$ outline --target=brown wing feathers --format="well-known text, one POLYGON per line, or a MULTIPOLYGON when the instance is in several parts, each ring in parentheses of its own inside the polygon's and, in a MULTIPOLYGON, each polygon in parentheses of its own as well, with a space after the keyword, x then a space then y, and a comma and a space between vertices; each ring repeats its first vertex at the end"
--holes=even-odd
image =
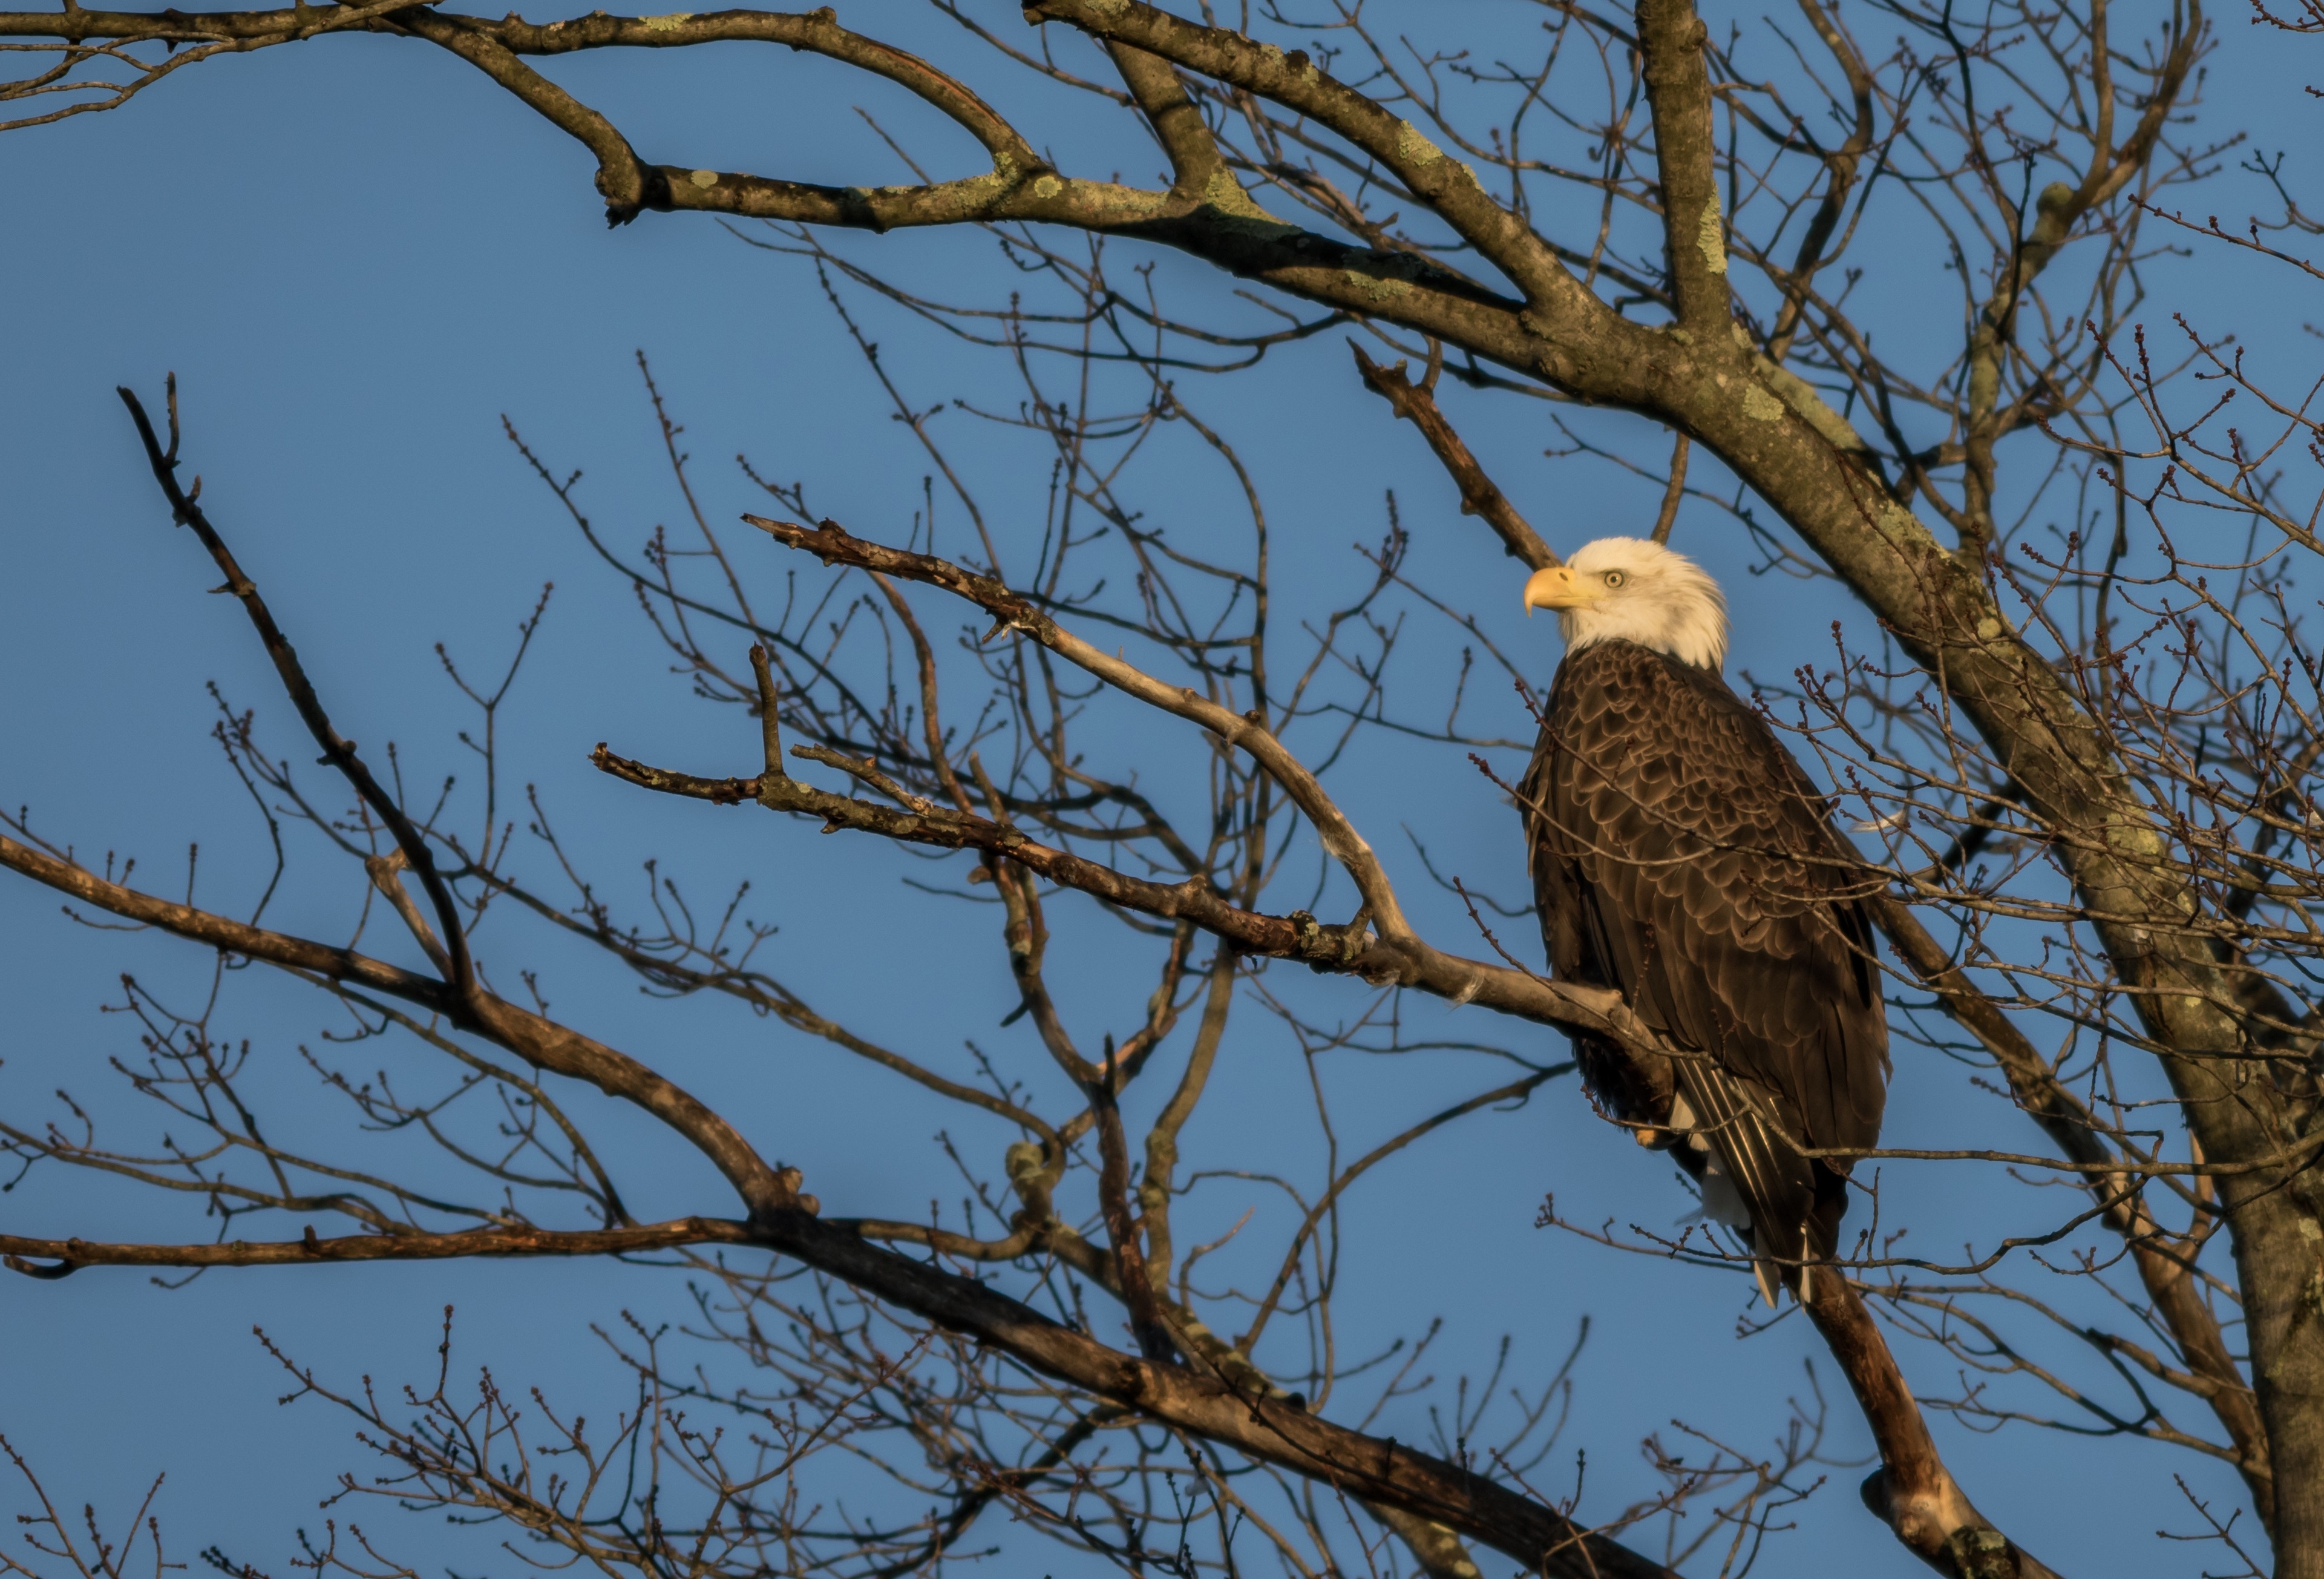
POLYGON ((1862 1149, 1877 1140, 1885 1094, 1886 1033, 1860 895, 1867 875, 1835 831, 1811 782, 1766 725, 1717 677, 1634 643, 1606 641, 1569 654, 1560 669, 1521 797, 1545 939, 1556 976, 1617 988, 1680 1055, 1670 1070, 1641 1069, 1617 1048, 1577 1045, 1586 1076, 1618 1117, 1642 1125, 1668 1126, 1674 1095, 1683 1097, 1711 1154, 1679 1152, 1699 1170, 1712 1158, 1749 1210, 1756 1249, 1786 1261, 1832 1256, 1846 1201, 1845 1166, 1803 1158, 1799 1147, 1862 1149))

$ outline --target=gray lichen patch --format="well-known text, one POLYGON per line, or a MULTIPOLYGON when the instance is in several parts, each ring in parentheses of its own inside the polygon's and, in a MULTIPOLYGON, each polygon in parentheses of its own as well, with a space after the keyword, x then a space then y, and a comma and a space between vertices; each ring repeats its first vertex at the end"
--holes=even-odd
POLYGON ((715 171, 705 169, 698 169, 690 172, 689 180, 696 188, 707 189, 715 186, 719 179, 715 171))
POLYGON ((1424 167, 1438 162, 1444 158, 1443 152, 1407 120, 1399 121, 1399 130, 1397 149, 1399 158, 1410 163, 1424 167))
POLYGON ((1041 199, 1054 198, 1064 189, 1064 184, 1060 179, 1051 174, 1044 174, 1037 179, 1031 186, 1035 196, 1041 199))
POLYGON ((1709 271, 1715 275, 1725 275, 1729 265, 1724 245, 1720 208, 1715 189, 1698 223, 1698 245, 1709 271))
POLYGON ((1299 226, 1286 223, 1268 214, 1254 203, 1246 203, 1240 209, 1233 210, 1212 207, 1205 217, 1217 229, 1239 235, 1277 243, 1295 243, 1305 234, 1299 226))
POLYGON ((1754 420, 1771 421, 1781 418, 1785 409, 1784 402, 1754 383, 1748 387, 1741 401, 1744 415, 1754 420))
POLYGON ((647 16, 641 19, 648 32, 677 32, 682 23, 691 20, 695 14, 684 13, 676 13, 661 15, 647 16))
MULTIPOLYGON (((1756 372, 1775 394, 1829 443, 1843 453, 1868 454, 1870 448, 1850 424, 1810 384, 1762 354, 1753 351, 1756 372)), ((1735 330, 1739 341, 1748 347, 1748 337, 1738 325, 1735 330)))
MULTIPOLYGON (((1345 277, 1373 301, 1383 301, 1408 294, 1413 288, 1411 282, 1398 273, 1388 272, 1375 274, 1351 268, 1343 271, 1345 277)), ((1389 269, 1399 269, 1401 264, 1390 263, 1389 269)))
POLYGON ((1271 216, 1257 205, 1230 171, 1222 167, 1213 171, 1205 182, 1202 196, 1204 204, 1224 215, 1241 219, 1276 223, 1271 216))
POLYGON ((1280 46, 1270 42, 1260 44, 1258 51, 1262 61, 1268 65, 1284 67, 1293 69, 1298 80, 1306 84, 1313 84, 1320 80, 1321 73, 1303 51, 1295 51, 1286 55, 1280 46))

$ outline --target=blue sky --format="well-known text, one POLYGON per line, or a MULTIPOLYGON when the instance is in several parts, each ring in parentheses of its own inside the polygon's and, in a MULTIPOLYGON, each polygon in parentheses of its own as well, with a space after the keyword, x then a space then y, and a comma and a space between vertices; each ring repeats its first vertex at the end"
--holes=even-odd
MULTIPOLYGON (((927 471, 798 261, 752 249, 708 220, 654 216, 607 231, 580 151, 452 59, 386 40, 337 38, 196 68, 117 112, 0 138, 15 222, 0 235, 0 277, 22 309, 0 325, 2 799, 81 851, 121 850, 170 892, 198 841, 203 894, 247 903, 257 823, 207 737, 211 680, 298 756, 260 650, 189 537, 171 531, 113 389, 178 374, 205 502, 269 593, 347 734, 405 746, 418 773, 449 771, 454 701, 430 646, 491 668, 545 581, 558 589, 508 725, 511 762, 611 875, 657 854, 702 891, 752 878, 785 977, 871 1033, 941 1061, 971 1035, 1012 1057, 1038 1058, 1025 1031, 995 1029, 1011 999, 996 940, 903 884, 910 862, 752 812, 650 802, 588 768, 590 745, 706 772, 749 771, 753 733, 735 712, 691 702, 634 612, 500 433, 505 413, 556 468, 584 467, 584 504, 622 546, 680 515, 632 358, 642 347, 681 421, 714 518, 755 505, 727 458, 741 450, 865 537, 904 538, 927 471)), ((210 1276, 168 1292, 125 1270, 0 1283, 0 1427, 63 1501, 124 1511, 155 1473, 174 1557, 212 1544, 279 1569, 341 1466, 364 1471, 346 1421, 289 1391, 249 1332, 257 1324, 327 1374, 417 1380, 431 1363, 440 1307, 458 1306, 460 1359, 611 1409, 623 1390, 590 1325, 677 1308, 672 1278, 650 1269, 542 1262, 210 1276)), ((1796 1322, 1738 1341, 1742 1282, 1616 1255, 1530 1226, 1547 1190, 1575 1217, 1674 1218, 1688 1203, 1562 1083, 1416 1151, 1389 1189, 1355 1198, 1341 1315, 1351 1350, 1447 1318, 1440 1374, 1481 1366, 1503 1333, 1546 1375, 1585 1315, 1595 1324, 1564 1445, 1590 1453, 1586 1515, 1645 1492, 1633 1446, 1675 1416, 1745 1444, 1771 1437, 1816 1351, 1796 1322)), ((1555 662, 1553 633, 1516 617, 1515 580, 1420 449, 1355 383, 1341 337, 1326 335, 1234 380, 1187 381, 1188 402, 1252 457, 1281 542, 1302 557, 1293 603, 1321 609, 1366 573, 1347 545, 1378 540, 1395 489, 1426 583, 1471 600, 1538 677, 1555 662)), ((1004 1137, 917 1107, 830 1048, 714 1005, 651 1003, 581 957, 523 935, 560 1011, 698 1089, 847 1213, 914 1217, 954 1186, 927 1134, 941 1124, 991 1152, 1004 1137)), ((557 67, 657 159, 867 184, 902 173, 851 106, 862 102, 907 143, 949 147, 933 117, 805 56, 727 48, 557 67)), ((133 1051, 118 974, 181 997, 206 990, 208 963, 170 941, 78 928, 44 890, 0 882, 0 1111, 45 1114, 52 1088, 107 1102, 106 1059, 133 1051)), ((2018 1430, 1980 1439, 1939 1423, 1956 1469, 1986 1511, 2037 1552, 2089 1572, 2197 1572, 2203 1549, 2155 1547, 2155 1526, 2184 1527, 2171 1473, 2233 1505, 2234 1479, 2208 1460, 2018 1430)), ((1454 753, 1373 743, 1338 781, 1431 928, 1457 943, 1466 924, 1419 873, 1397 825, 1423 836, 1441 867, 1517 892, 1515 820, 1454 753)), ((1545 456, 1547 407, 1452 394, 1447 403, 1500 480, 1554 541, 1570 545, 1652 512, 1652 485, 1545 456)), ((1678 540, 1720 573, 1736 602, 1737 669, 1775 678, 1831 655, 1823 595, 1749 574, 1750 549, 1716 512, 1689 509, 1678 540)), ((1305 1086, 1296 1058, 1255 1017, 1191 1143, 1191 1164, 1315 1161, 1274 1116, 1305 1086)), ((958 35, 897 7, 892 37, 922 42, 1089 166, 1143 171, 1151 152, 1052 90, 1026 88, 958 35)), ((0 1218, 23 1233, 202 1238, 194 1214, 50 1168, 0 1201, 0 1218)), ((1356 1148, 1488 1083, 1476 1063, 1447 1056, 1333 1068, 1343 1141, 1356 1148)), ((2248 115, 2267 147, 2314 135, 2295 60, 2232 20, 2213 64, 2215 125, 2248 115)), ((2264 353, 2291 351, 2304 308, 2274 276, 2206 258, 2156 269, 2155 324, 2175 307, 2240 315, 2264 353)), ((1007 386, 1005 368, 859 300, 888 364, 920 404, 1007 386)), ((1856 1504, 1849 1470, 1803 1508, 1784 1561, 1904 1574, 1914 1564, 1856 1504)), ((707 1168, 604 1103, 576 1108, 638 1157, 649 1213, 727 1209, 707 1168)), ((1962 1145, 1956 1123, 1991 1118, 1949 1065, 1900 1060, 1889 1143, 1962 1145)), ((232 1029, 290 1071, 322 1015, 306 990, 250 971, 229 983, 232 1029)), ((1900 1180, 1891 1208, 1937 1246, 2043 1205, 1945 1178, 1900 1180)), ((1143 494, 1193 540, 1231 531, 1232 499, 1218 470, 1186 446, 1153 457, 1143 494)), ((1001 511, 1038 516, 1041 457, 954 414, 938 422, 1001 511)), ((955 237, 907 235, 842 244, 881 268, 983 287, 1000 277, 955 237)), ((500 1573, 512 1565, 467 1537, 373 1510, 363 1519, 420 1566, 500 1573)), ((1071 1011, 1113 1025, 1148 989, 1107 974, 1119 951, 1080 937, 1071 1011)), ((343 928, 355 895, 342 883, 288 890, 276 925, 343 928)), ((1899 251, 1867 290, 1892 293, 1909 336, 1914 296, 1942 287, 1928 259, 1899 251)), ((1441 697, 1457 641, 1414 615, 1417 695, 1441 697)), ((1184 259, 1155 257, 1160 289, 1217 305, 1222 287, 1184 259)), ((1094 730, 1111 748, 1139 749, 1154 725, 1125 713, 1094 730)), ((2264 202, 2257 182, 2230 172, 2215 189, 2225 215, 2264 202)), ((1836 1404, 1833 1451, 1860 1456, 1861 1427, 1836 1404)), ((315 1112, 293 1073, 281 1085, 287 1119, 315 1112)), ((1514 734, 1523 715, 1499 696, 1482 704, 1514 734)))

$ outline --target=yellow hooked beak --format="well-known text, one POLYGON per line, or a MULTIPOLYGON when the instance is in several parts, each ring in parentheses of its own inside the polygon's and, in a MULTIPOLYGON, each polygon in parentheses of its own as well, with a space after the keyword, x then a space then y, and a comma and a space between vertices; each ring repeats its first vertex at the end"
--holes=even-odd
POLYGON ((1598 588, 1577 579, 1569 567, 1561 565, 1536 571, 1526 582, 1524 590, 1524 600, 1527 613, 1537 607, 1561 610, 1582 606, 1596 600, 1598 588))

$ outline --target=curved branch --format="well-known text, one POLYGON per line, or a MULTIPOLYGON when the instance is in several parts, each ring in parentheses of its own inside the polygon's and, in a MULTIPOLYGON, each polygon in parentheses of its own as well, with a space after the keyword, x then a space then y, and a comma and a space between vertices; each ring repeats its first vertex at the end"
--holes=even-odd
POLYGON ((754 1215, 798 1202, 796 1176, 767 1165, 724 1117, 639 1060, 477 987, 463 996, 445 983, 354 951, 251 925, 113 883, 79 866, 0 835, 0 863, 85 903, 209 946, 328 982, 345 982, 426 1007, 464 1030, 484 1036, 533 1064, 588 1083, 658 1117, 705 1154, 729 1181, 754 1215))
POLYGON ((1236 1389, 1182 1368, 1120 1354, 983 1284, 872 1243, 847 1223, 825 1223, 798 1208, 781 1207, 745 1223, 694 1217, 633 1229, 570 1233, 526 1231, 181 1246, 110 1244, 0 1236, 0 1252, 16 1271, 53 1279, 88 1265, 193 1267, 306 1264, 336 1260, 438 1259, 454 1256, 614 1253, 695 1243, 752 1243, 783 1253, 947 1328, 990 1344, 1047 1376, 1342 1491, 1439 1521, 1559 1579, 1675 1579, 1669 1570, 1543 1505, 1441 1459, 1323 1421, 1287 1401, 1236 1389), (50 1268, 22 1261, 27 1256, 53 1259, 50 1268))
POLYGON ((938 586, 982 607, 996 620, 993 635, 1004 629, 1019 631, 1077 667, 1142 702, 1199 725, 1254 758, 1315 828, 1324 847, 1353 881, 1385 946, 1399 954, 1420 946, 1372 849, 1306 767, 1285 747, 1257 711, 1240 715, 1184 687, 1172 687, 1068 633, 1028 599, 998 581, 933 557, 897 550, 854 538, 828 519, 816 529, 747 514, 742 517, 788 547, 813 552, 826 564, 843 563, 938 586))
MULTIPOLYGON (((724 806, 753 800, 772 809, 819 817, 829 830, 847 829, 932 848, 973 850, 1005 858, 1047 881, 1142 915, 1189 922, 1245 955, 1296 959, 1319 970, 1389 982, 1559 1029, 1591 1032, 1643 1049, 1655 1048, 1652 1035, 1611 991, 1559 983, 1517 970, 1445 955, 1420 944, 1421 958, 1367 939, 1361 927, 1322 923, 1302 911, 1281 917, 1239 908, 1198 877, 1171 885, 1133 877, 1028 837, 1006 825, 929 806, 898 809, 815 789, 786 776, 712 779, 651 766, 617 755, 601 744, 591 758, 603 771, 644 789, 724 806)), ((792 755, 806 758, 814 748, 794 747, 792 755)))
POLYGON ((1887 1522, 1904 1545, 1940 1572, 1964 1579, 2058 1579, 2054 1572, 2018 1547, 1978 1513, 1941 1461, 1921 1411, 1877 1325, 1852 1285, 1840 1276, 1822 1276, 1803 1291, 1803 1303, 1853 1389, 1875 1437, 1882 1466, 1863 1482, 1860 1492, 1867 1507, 1887 1522))
POLYGON ((1565 315, 1609 315, 1526 224, 1485 191, 1470 165, 1450 158, 1419 130, 1363 93, 1332 78, 1301 51, 1263 45, 1233 30, 1200 25, 1136 0, 1037 0, 1025 8, 1031 21, 1063 21, 1099 40, 1130 45, 1222 83, 1283 106, 1327 127, 1381 164, 1515 284, 1531 304, 1565 315))
POLYGON ((237 598, 260 637, 291 703, 332 767, 341 774, 387 828, 429 896, 443 934, 438 953, 446 966, 446 980, 453 994, 463 999, 475 990, 474 965, 448 884, 438 870, 427 840, 363 762, 355 743, 338 734, 296 653, 253 580, 247 576, 197 502, 199 479, 189 494, 176 481, 180 434, 173 374, 167 383, 170 440, 165 451, 137 395, 124 385, 115 390, 133 418, 153 475, 171 507, 175 522, 190 528, 226 579, 224 587, 237 598))
POLYGON ((1871 901, 1874 919, 1901 959, 1936 996, 1941 1009, 1979 1041, 1997 1062, 2020 1108, 2035 1120, 2066 1158, 2087 1171, 2085 1187, 2103 1206, 2100 1221, 2126 1242, 2142 1284, 2195 1375, 2207 1384, 2202 1394, 2236 1447, 2236 1460, 2264 1526, 2273 1525, 2274 1490, 2266 1436, 2251 1386, 2241 1375, 2215 1311, 2204 1301, 2190 1256, 2149 1211, 2134 1171, 2108 1147, 2097 1115, 2059 1081, 2051 1066, 1997 1003, 1978 990, 1904 902, 1884 894, 1871 901))
POLYGON ((1360 376, 1367 386, 1388 401, 1395 415, 1415 424, 1460 491, 1462 513, 1480 516, 1500 538, 1506 552, 1536 571, 1563 562, 1491 480, 1436 405, 1433 392, 1441 360, 1441 348, 1435 346, 1428 374, 1418 385, 1412 383, 1402 360, 1388 368, 1373 362, 1360 346, 1350 342, 1360 376))

